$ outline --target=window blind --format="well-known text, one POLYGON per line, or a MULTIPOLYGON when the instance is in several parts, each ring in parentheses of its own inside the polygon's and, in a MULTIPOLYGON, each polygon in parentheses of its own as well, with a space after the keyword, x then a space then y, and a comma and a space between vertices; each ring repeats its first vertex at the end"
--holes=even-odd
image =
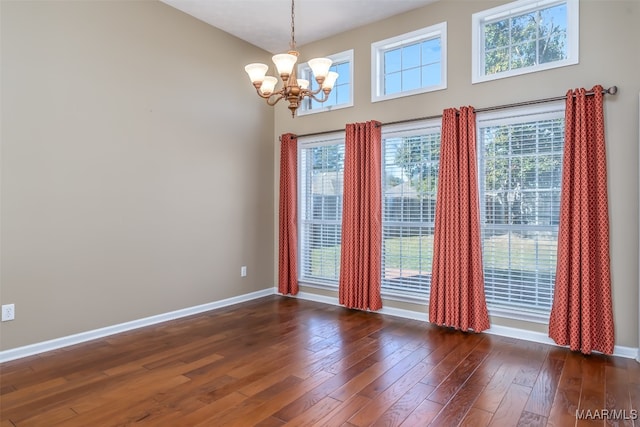
POLYGON ((392 294, 418 294, 428 297, 431 281, 431 267, 433 255, 433 241, 440 142, 440 127, 434 125, 417 129, 385 132, 383 138, 383 225, 382 290, 392 294))
POLYGON ((339 277, 342 206, 344 159, 344 138, 305 142, 301 142, 299 163, 300 167, 300 208, 299 221, 301 233, 300 258, 300 279, 304 281, 337 285, 339 277))
POLYGON ((505 307, 543 313, 548 313, 551 307, 555 278, 556 256, 560 199, 562 153, 564 142, 564 122, 562 110, 541 118, 523 116, 500 119, 479 125, 479 157, 483 259, 487 302, 490 307, 505 307))

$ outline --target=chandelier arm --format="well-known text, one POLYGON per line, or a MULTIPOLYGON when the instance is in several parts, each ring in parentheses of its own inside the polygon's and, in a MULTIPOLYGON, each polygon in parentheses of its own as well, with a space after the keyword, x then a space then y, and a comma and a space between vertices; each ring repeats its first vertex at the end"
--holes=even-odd
POLYGON ((319 86, 316 90, 312 91, 308 89, 306 89, 306 91, 308 94, 308 96, 315 95, 316 95, 324 90, 323 89, 322 86, 319 86))
POLYGON ((284 99, 284 95, 280 92, 275 92, 277 93, 272 93, 269 97, 263 96, 262 97, 266 99, 266 101, 269 106, 273 106, 277 103, 282 99, 284 99), (273 97, 276 96, 276 97, 272 102, 271 98, 273 97))
POLYGON ((323 92, 323 96, 320 100, 319 98, 315 96, 318 92, 309 92, 309 93, 307 96, 317 101, 318 102, 324 102, 328 100, 330 92, 323 92))
POLYGON ((261 92, 259 88, 256 88, 256 92, 260 98, 265 99, 267 100, 267 104, 272 105, 274 105, 283 98, 284 98, 284 89, 281 89, 275 92, 271 92, 269 95, 265 95, 261 92), (273 96, 278 96, 278 99, 271 104, 269 101, 273 96))
POLYGON ((263 95, 260 91, 259 88, 256 88, 256 92, 259 97, 267 99, 267 98, 271 97, 271 94, 267 96, 263 95))

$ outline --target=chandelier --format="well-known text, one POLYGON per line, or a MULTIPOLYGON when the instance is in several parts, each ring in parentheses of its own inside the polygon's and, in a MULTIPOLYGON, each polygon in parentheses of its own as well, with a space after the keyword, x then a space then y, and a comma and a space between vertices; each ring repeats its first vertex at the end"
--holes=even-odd
POLYGON ((296 78, 295 66, 300 52, 296 51, 294 16, 294 0, 291 0, 291 33, 290 50, 286 53, 274 55, 272 59, 282 82, 282 89, 274 90, 278 81, 276 77, 266 76, 269 66, 261 63, 251 63, 244 67, 258 95, 266 100, 268 105, 272 106, 285 98, 289 103, 288 107, 293 117, 295 117, 296 111, 305 97, 311 98, 319 102, 323 102, 327 100, 335 82, 338 77, 338 73, 329 70, 332 64, 331 60, 327 58, 316 58, 309 60, 308 64, 312 71, 318 86, 314 91, 310 89, 308 80, 296 78))

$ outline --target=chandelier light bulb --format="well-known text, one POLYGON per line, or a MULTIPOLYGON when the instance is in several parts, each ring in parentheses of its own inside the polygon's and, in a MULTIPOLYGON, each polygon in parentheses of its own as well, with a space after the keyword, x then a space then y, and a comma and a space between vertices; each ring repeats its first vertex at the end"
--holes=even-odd
POLYGON ((281 76, 287 76, 291 75, 294 66, 297 60, 297 56, 290 54, 277 54, 272 57, 272 59, 277 68, 278 72, 281 76))
POLYGON ((324 81, 322 85, 323 90, 326 90, 331 91, 339 75, 338 73, 332 71, 330 72, 329 72, 324 81))
POLYGON ((264 95, 268 95, 274 92, 275 87, 277 83, 277 78, 270 76, 265 76, 264 79, 260 88, 260 92, 264 95))
POLYGON ((265 77, 267 70, 268 72, 268 67, 266 64, 258 63, 252 63, 245 66, 245 70, 249 76, 252 83, 261 83, 265 77))
POLYGON ((316 79, 320 78, 321 79, 326 77, 332 64, 332 60, 325 58, 315 58, 308 61, 308 63, 316 79))

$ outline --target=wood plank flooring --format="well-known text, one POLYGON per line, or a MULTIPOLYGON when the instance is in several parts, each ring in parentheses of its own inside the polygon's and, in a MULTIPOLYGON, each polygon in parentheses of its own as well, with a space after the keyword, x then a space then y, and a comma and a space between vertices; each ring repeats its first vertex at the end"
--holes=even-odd
POLYGON ((640 405, 640 364, 633 360, 601 355, 584 356, 561 348, 485 334, 467 334, 418 322, 278 296, 273 296, 6 363, 0 365, 0 426, 255 426, 560 426, 640 426, 637 416, 640 405), (577 411, 590 419, 577 419, 577 411))

